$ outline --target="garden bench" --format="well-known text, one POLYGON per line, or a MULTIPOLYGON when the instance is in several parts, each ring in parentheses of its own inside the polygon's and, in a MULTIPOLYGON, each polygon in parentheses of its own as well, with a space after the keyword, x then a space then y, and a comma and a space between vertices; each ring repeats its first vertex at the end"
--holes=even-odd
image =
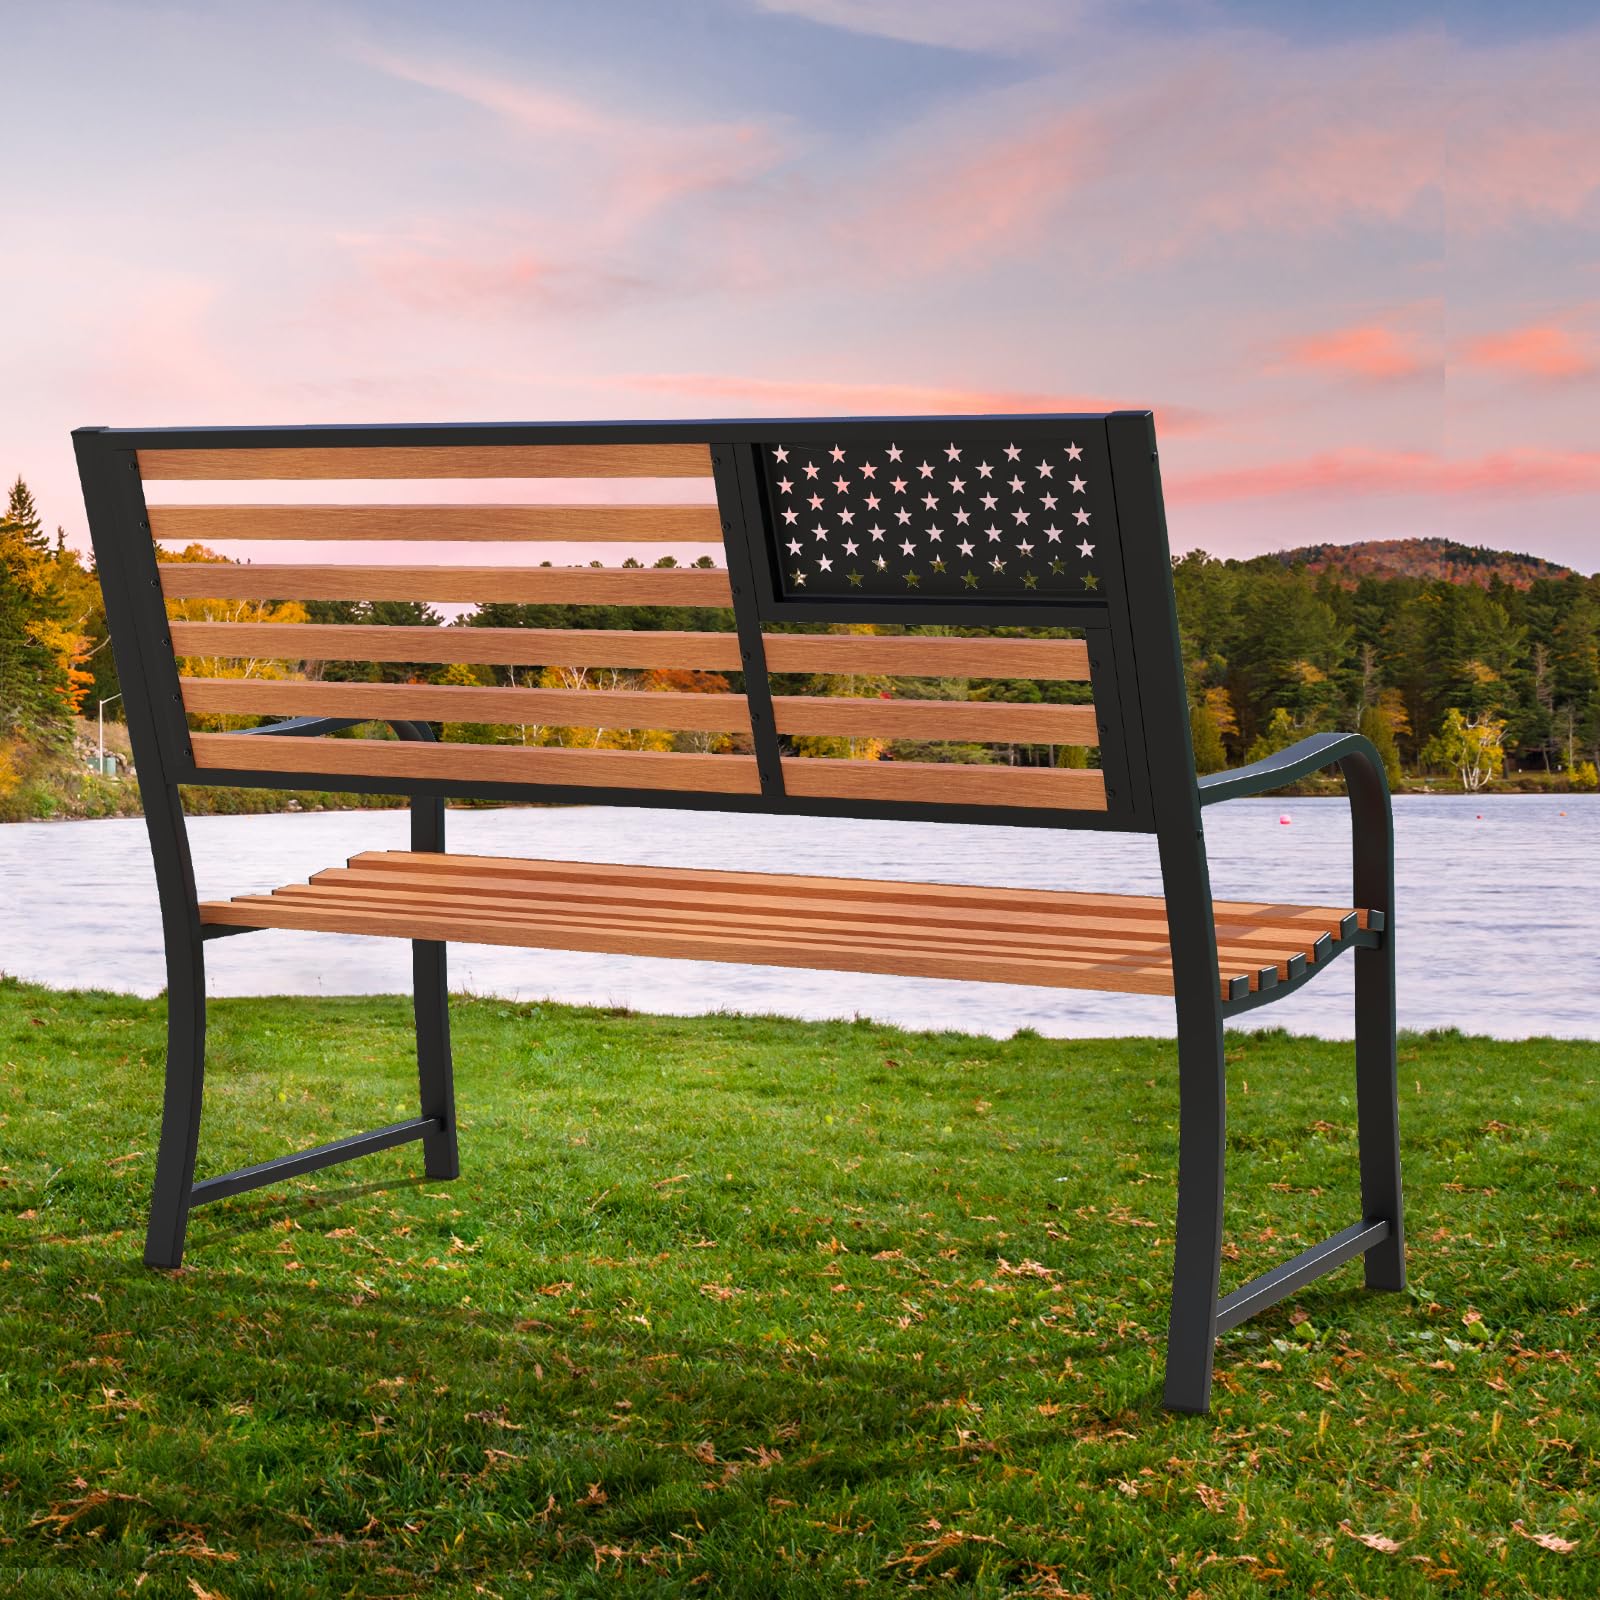
POLYGON ((145 1261, 176 1268, 192 1206, 417 1139, 428 1178, 458 1174, 444 953, 449 940, 1174 995, 1179 1065, 1178 1201, 1164 1400, 1174 1409, 1206 1410, 1218 1334, 1359 1254, 1369 1288, 1401 1290, 1404 1268, 1396 1090, 1391 814, 1382 761, 1362 737, 1323 733, 1236 771, 1196 778, 1151 415, 1102 415, 346 428, 78 431, 74 438, 155 863, 168 967, 169 1034, 163 1118, 145 1261), (268 927, 382 935, 412 940, 420 1108, 408 1121, 196 1183, 203 1073, 205 942, 268 927), (1060 843, 1082 829, 1154 834, 1165 894, 1146 897, 445 854, 445 797, 1029 826, 1060 843), (1226 1021, 1292 992, 1353 950, 1361 1215, 1351 1226, 1221 1298, 1226 1021), (201 903, 196 892, 178 784, 331 789, 411 797, 411 850, 373 852, 274 891, 201 903), (1348 905, 1212 901, 1201 808, 1338 766, 1353 810, 1353 883, 1348 905), (589 542, 644 551, 646 564, 526 565, 157 562, 158 543, 427 541, 438 552, 472 541, 589 542), (192 661, 432 663, 726 674, 722 692, 192 675, 192 661), (152 481, 529 479, 516 504, 146 504, 152 481), (166 601, 523 603, 564 625, 511 627, 172 619, 166 601), (814 674, 898 680, 1018 680, 1081 686, 1073 703, 795 693, 814 674), (823 736, 1097 751, 1096 766, 852 759, 803 742, 823 736), (440 741, 435 729, 467 724, 653 729, 698 734, 701 748, 641 749, 440 741), (586 504, 573 479, 693 479, 699 502, 586 504), (698 628, 593 626, 603 607, 648 608, 634 623, 696 611, 698 628), (704 544, 715 565, 655 567, 654 552, 704 544), (201 731, 194 717, 277 718, 237 731, 201 731))

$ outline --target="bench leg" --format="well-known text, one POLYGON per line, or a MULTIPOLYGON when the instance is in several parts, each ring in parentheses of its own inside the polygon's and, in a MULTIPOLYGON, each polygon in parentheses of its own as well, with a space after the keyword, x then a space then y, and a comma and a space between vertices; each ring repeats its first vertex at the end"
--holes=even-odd
POLYGON ((454 1179, 460 1174, 454 1104, 453 1071, 448 1015, 447 946, 443 942, 413 941, 414 1007, 421 1116, 440 1119, 440 1131, 423 1136, 424 1175, 433 1179, 454 1179))
POLYGON ((1170 1410, 1200 1413, 1208 1412, 1215 1348, 1222 1239, 1226 1110, 1223 1044, 1220 1023, 1187 1027, 1179 1020, 1180 1109, 1178 1186, 1172 1298, 1167 1347, 1164 1404, 1170 1410))
POLYGON ((1402 1291, 1406 1283, 1398 1112, 1393 938, 1386 938, 1382 948, 1355 951, 1355 1042, 1360 1182, 1363 1218, 1368 1222, 1387 1221, 1391 1226, 1387 1237, 1364 1255, 1365 1281, 1369 1290, 1402 1291))
POLYGON ((203 966, 197 952, 192 963, 169 963, 167 1059, 162 1124, 144 1258, 148 1266, 175 1269, 181 1265, 192 1193, 202 1105, 206 1020, 203 966))

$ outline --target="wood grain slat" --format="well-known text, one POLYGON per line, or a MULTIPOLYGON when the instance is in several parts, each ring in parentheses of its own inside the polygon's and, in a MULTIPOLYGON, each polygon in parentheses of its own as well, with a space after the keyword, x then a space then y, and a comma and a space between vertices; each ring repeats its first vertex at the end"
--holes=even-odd
POLYGON ((907 700, 819 696, 774 696, 775 723, 780 733, 794 735, 832 735, 904 739, 955 740, 991 743, 1026 743, 1095 747, 1100 742, 1095 709, 1088 705, 1041 705, 983 701, 907 700))
POLYGON ((972 678, 1010 678, 1087 681, 1091 675, 1085 640, 1037 640, 983 637, 965 638, 911 635, 891 636, 840 634, 768 634, 763 637, 769 671, 972 678))
POLYGON ((140 475, 145 480, 221 481, 226 480, 531 478, 710 477, 711 467, 709 445, 620 443, 595 445, 469 445, 378 447, 302 447, 151 449, 137 451, 140 475))
MULTIPOLYGON (((1123 917, 1073 908, 1022 909, 998 903, 980 910, 939 901, 852 903, 782 893, 731 893, 701 878, 646 885, 546 877, 520 881, 502 874, 382 871, 353 866, 320 871, 311 881, 314 886, 363 891, 382 895, 394 888, 409 893, 618 907, 622 910, 680 907, 724 913, 732 920, 773 915, 825 921, 837 925, 897 930, 898 938, 928 930, 970 931, 1034 945, 1109 940, 1167 949, 1168 935, 1164 919, 1123 917)), ((1329 931, 1326 925, 1290 930, 1218 922, 1219 949, 1238 955, 1312 953, 1316 934, 1329 931)))
POLYGON ((998 806, 1103 811, 1108 807, 1103 773, 1089 769, 1041 768, 809 758, 783 758, 782 768, 785 791, 794 797, 889 801, 938 805, 998 806))
POLYGON ((634 668, 680 668, 718 671, 738 670, 742 664, 737 634, 714 632, 497 628, 322 624, 259 624, 173 621, 170 626, 173 649, 180 656, 287 661, 359 661, 634 668))
POLYGON ((577 786, 758 795, 760 788, 755 759, 748 756, 409 742, 371 739, 331 739, 286 735, 196 734, 191 737, 196 767, 206 771, 256 771, 297 773, 327 779, 351 776, 403 779, 416 778, 542 786, 577 786))
POLYGON ((313 564, 162 562, 157 569, 167 598, 401 600, 439 602, 575 603, 678 606, 729 606, 733 602, 725 569, 548 567, 426 567, 371 565, 343 566, 313 564))
MULTIPOLYGON (((918 880, 868 879, 661 867, 633 864, 459 854, 422 855, 404 851, 359 852, 349 863, 364 870, 447 874, 482 873, 514 880, 598 882, 649 887, 661 886, 712 887, 718 892, 819 898, 830 903, 897 904, 919 911, 949 906, 1008 914, 1019 909, 1070 914, 1084 912, 1153 919, 1165 926, 1166 908, 1162 897, 958 884, 918 880)), ((1317 931, 1334 932, 1352 908, 1307 906, 1268 902, 1214 901, 1215 916, 1235 922, 1282 927, 1311 936, 1317 931)), ((1358 924, 1366 928, 1366 911, 1358 911, 1358 924)))
POLYGON ((577 727, 749 732, 749 707, 743 695, 634 691, 537 689, 437 685, 340 683, 274 679, 210 679, 180 678, 186 712, 279 716, 309 715, 379 720, 414 719, 445 723, 489 723, 577 727))
POLYGON ((462 505, 222 505, 155 505, 147 507, 153 538, 166 541, 261 540, 369 541, 377 540, 627 542, 722 544, 720 513, 715 505, 506 504, 462 505))

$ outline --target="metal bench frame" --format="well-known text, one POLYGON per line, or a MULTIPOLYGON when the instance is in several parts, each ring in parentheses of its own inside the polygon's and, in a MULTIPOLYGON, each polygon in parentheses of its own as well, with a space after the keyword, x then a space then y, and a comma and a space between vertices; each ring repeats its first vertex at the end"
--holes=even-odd
MULTIPOLYGON (((206 1018, 203 950, 208 939, 252 930, 201 924, 179 784, 224 782, 295 788, 324 784, 322 775, 207 771, 195 765, 142 487, 139 450, 710 443, 762 792, 753 796, 341 776, 340 789, 411 794, 411 849, 443 852, 445 795, 1139 831, 1157 836, 1173 962, 1180 1087, 1177 1219, 1164 1403, 1180 1412, 1208 1410, 1216 1336, 1359 1254, 1368 1289, 1398 1291, 1405 1283, 1396 1071, 1392 817, 1384 766, 1370 742, 1354 734, 1318 734, 1265 761, 1196 780, 1152 417, 1146 411, 1071 418, 891 419, 880 425, 936 431, 976 421, 1101 427, 1114 488, 1118 571, 1106 594, 1063 601, 917 600, 863 604, 785 596, 777 579, 755 456, 762 440, 809 439, 874 425, 857 420, 180 430, 77 429, 73 437, 134 751, 159 893, 167 967, 168 1049, 161 1140, 144 1258, 152 1267, 178 1267, 192 1207, 417 1139, 428 1178, 448 1180, 459 1173, 443 942, 412 941, 420 1115, 404 1122, 195 1183, 203 1082, 206 1018), (1353 821, 1353 904, 1371 911, 1370 926, 1338 941, 1353 950, 1361 1218, 1327 1240, 1220 1299, 1226 1106, 1223 1030, 1227 1019, 1290 993, 1324 966, 1320 959, 1273 986, 1222 995, 1201 809, 1337 766, 1346 780, 1353 821), (1108 799, 1100 812, 800 798, 786 794, 764 665, 762 620, 1084 628, 1089 645, 1108 799)), ((256 736, 327 733, 351 724, 340 719, 299 718, 251 730, 256 736)), ((426 723, 394 723, 401 739, 432 739, 426 723)))

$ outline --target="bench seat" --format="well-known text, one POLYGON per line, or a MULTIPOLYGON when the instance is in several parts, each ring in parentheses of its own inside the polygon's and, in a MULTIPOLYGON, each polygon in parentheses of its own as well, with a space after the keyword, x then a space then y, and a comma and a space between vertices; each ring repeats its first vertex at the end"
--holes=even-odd
MULTIPOLYGON (((1174 992, 1165 903, 1154 897, 390 851, 364 853, 305 882, 200 905, 201 923, 215 927, 292 929, 1158 994, 1174 992)), ((1359 908, 1215 901, 1221 996, 1226 1003, 1303 978, 1347 947, 1376 938, 1383 918, 1359 908)))

